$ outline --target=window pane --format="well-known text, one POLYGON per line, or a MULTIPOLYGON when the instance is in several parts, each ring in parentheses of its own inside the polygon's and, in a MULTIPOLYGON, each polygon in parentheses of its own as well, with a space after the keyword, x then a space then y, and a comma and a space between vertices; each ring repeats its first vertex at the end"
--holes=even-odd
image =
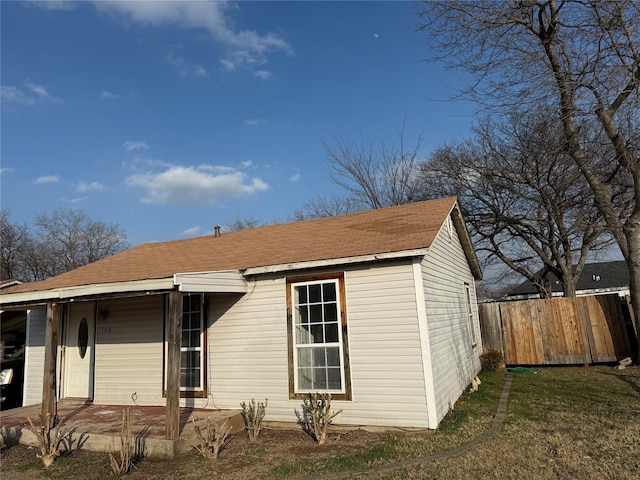
POLYGON ((299 368, 298 371, 299 376, 298 377, 298 384, 299 388, 307 390, 313 389, 312 378, 312 368, 299 368))
POLYGON ((313 385, 314 389, 323 390, 327 390, 327 372, 325 368, 314 368, 313 371, 314 377, 313 381, 313 385))
POLYGON ((296 327, 296 344, 307 344, 314 343, 313 338, 311 334, 309 325, 300 325, 296 327))
POLYGON ((336 299, 336 292, 335 283, 331 282, 332 283, 327 283, 323 285, 323 300, 326 302, 335 301, 336 299))
POLYGON ((299 304, 303 304, 308 303, 307 298, 307 287, 305 286, 297 286, 296 288, 295 286, 295 291, 297 299, 297 303, 299 304))
POLYGON ((322 298, 321 297, 321 285, 319 284, 313 284, 315 285, 310 285, 308 286, 309 290, 309 303, 317 303, 321 302, 322 298))
POLYGON ((300 368, 307 367, 312 367, 312 353, 313 349, 307 348, 299 348, 298 351, 298 365, 300 368))
POLYGON ((308 310, 306 306, 300 306, 295 309, 295 316, 296 314, 295 323, 297 324, 304 323, 308 323, 309 319, 308 310))
POLYGON ((336 367, 340 367, 340 351, 338 347, 331 347, 326 349, 327 351, 327 363, 325 363, 329 366, 336 367))
POLYGON ((324 343, 323 336, 323 328, 322 324, 312 324, 311 327, 311 333, 313 337, 313 343, 324 343))
POLYGON ((189 346, 189 332, 183 330, 182 332, 181 347, 185 348, 189 346))
POLYGON ((196 348, 200 347, 200 332, 192 329, 191 334, 191 341, 190 346, 196 348))
POLYGON ((199 312, 200 310, 200 295, 191 295, 190 297, 189 295, 190 301, 190 310, 193 311, 199 312))
POLYGON ((336 322, 338 318, 337 311, 337 304, 333 303, 329 303, 331 304, 325 304, 324 307, 324 321, 327 322, 336 322))
POLYGON ((322 305, 311 305, 309 306, 310 316, 310 322, 313 323, 319 323, 323 321, 322 311, 323 311, 322 305))
POLYGON ((327 389, 334 390, 339 390, 342 388, 341 383, 340 368, 339 367, 335 368, 327 368, 327 389))
POLYGON ((326 360, 326 348, 314 348, 313 351, 313 363, 314 367, 323 367, 327 365, 326 360))
POLYGON ((182 328, 183 330, 187 330, 191 328, 191 323, 189 314, 183 314, 182 323, 182 328))
POLYGON ((334 323, 330 324, 326 324, 325 327, 325 343, 334 343, 338 342, 338 325, 337 323, 334 323))

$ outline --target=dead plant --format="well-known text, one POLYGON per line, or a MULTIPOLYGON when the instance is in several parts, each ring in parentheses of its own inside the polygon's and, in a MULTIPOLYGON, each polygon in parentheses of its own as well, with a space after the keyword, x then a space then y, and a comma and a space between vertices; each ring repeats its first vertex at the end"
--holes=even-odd
POLYGON ((246 431, 247 431, 250 441, 253 442, 257 439, 262 427, 262 422, 266 414, 267 400, 266 398, 264 402, 255 402, 253 398, 249 404, 243 402, 241 403, 242 413, 242 417, 244 421, 246 431))
POLYGON ((304 407, 308 417, 307 421, 309 429, 320 446, 326 442, 328 426, 334 418, 343 411, 331 412, 331 393, 308 393, 308 398, 304 400, 304 407))
POLYGON ((60 419, 55 425, 50 413, 46 413, 46 418, 39 414, 41 426, 36 426, 30 417, 27 418, 29 424, 28 428, 33 432, 37 439, 40 449, 40 453, 35 455, 42 460, 45 468, 51 466, 56 458, 60 455, 60 445, 65 438, 71 434, 71 427, 63 426, 63 422, 64 418, 60 419))
POLYGON ((112 443, 112 450, 109 454, 109 458, 112 471, 114 475, 119 476, 124 475, 131 471, 135 465, 135 455, 136 455, 134 439, 132 433, 133 425, 131 413, 129 408, 122 409, 122 424, 120 438, 120 448, 118 458, 116 455, 115 447, 112 443))
POLYGON ((202 456, 216 460, 221 452, 231 440, 230 434, 232 427, 227 424, 227 419, 221 425, 213 421, 211 417, 207 417, 204 432, 193 418, 192 420, 198 439, 198 444, 193 446, 202 456))

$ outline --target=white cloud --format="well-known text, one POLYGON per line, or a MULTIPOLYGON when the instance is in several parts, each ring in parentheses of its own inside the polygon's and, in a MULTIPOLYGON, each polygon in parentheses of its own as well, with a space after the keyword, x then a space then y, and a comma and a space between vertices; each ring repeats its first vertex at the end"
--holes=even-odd
POLYGON ((92 191, 102 191, 107 190, 105 186, 98 182, 93 182, 89 183, 82 181, 77 184, 76 189, 79 193, 84 193, 92 191))
POLYGON ((87 199, 87 197, 75 197, 68 201, 73 204, 82 202, 83 201, 87 199))
POLYGON ((175 69, 181 76, 204 77, 207 75, 206 69, 198 64, 191 64, 182 56, 178 54, 175 50, 170 50, 165 57, 165 61, 175 69))
POLYGON ((289 179, 290 182, 294 183, 300 180, 301 176, 299 173, 295 173, 297 174, 292 175, 289 179))
POLYGON ((35 104, 35 100, 19 89, 15 87, 2 85, 0 88, 0 98, 4 104, 11 103, 27 105, 31 105, 35 104))
POLYGON ((272 74, 270 71, 266 70, 259 70, 254 73, 254 76, 262 79, 265 80, 269 79, 272 75, 272 74))
POLYGON ((247 175, 238 171, 231 171, 226 173, 212 174, 210 170, 202 167, 189 167, 173 166, 159 173, 151 172, 130 175, 126 180, 128 186, 144 189, 145 193, 141 200, 143 203, 154 204, 184 204, 207 205, 215 204, 219 199, 250 196, 266 190, 270 187, 259 178, 249 179, 247 175))
POLYGON ((249 126, 258 126, 263 124, 267 122, 266 121, 265 119, 246 119, 243 123, 249 126))
POLYGON ((32 182, 37 185, 41 184, 52 183, 56 183, 60 180, 58 175, 50 175, 46 176, 41 176, 37 178, 32 182))
POLYGON ((1 98, 3 102, 32 106, 33 105, 40 101, 47 101, 57 103, 62 103, 62 101, 48 92, 44 86, 33 83, 29 78, 23 82, 25 88, 22 89, 17 87, 1 85, 1 98))
POLYGON ((111 92, 107 90, 102 90, 99 94, 99 98, 103 100, 113 100, 119 98, 119 95, 111 92))
POLYGON ((13 172, 13 169, 10 167, 2 167, 4 168, 0 168, 0 175, 13 172))
POLYGON ((193 227, 192 227, 182 231, 181 234, 183 236, 195 236, 199 234, 201 230, 201 226, 195 226, 193 227))
POLYGON ((248 168, 252 166, 253 166, 253 162, 250 160, 240 163, 244 168, 248 168))
POLYGON ((101 11, 119 15, 129 22, 156 27, 170 25, 182 28, 205 30, 220 44, 226 49, 220 62, 226 70, 232 71, 242 68, 252 68, 268 63, 269 54, 280 52, 290 55, 294 54, 292 46, 281 37, 273 33, 260 34, 254 31, 235 29, 232 21, 228 18, 227 13, 234 4, 224 1, 134 1, 130 2, 93 2, 96 8, 101 11))
POLYGON ((53 11, 65 11, 74 9, 78 4, 78 2, 71 1, 67 0, 43 0, 39 1, 32 1, 31 3, 36 6, 43 9, 53 11))
POLYGON ((126 152, 130 152, 138 150, 145 150, 149 149, 149 145, 146 142, 142 141, 128 141, 124 142, 123 147, 124 148, 126 152))

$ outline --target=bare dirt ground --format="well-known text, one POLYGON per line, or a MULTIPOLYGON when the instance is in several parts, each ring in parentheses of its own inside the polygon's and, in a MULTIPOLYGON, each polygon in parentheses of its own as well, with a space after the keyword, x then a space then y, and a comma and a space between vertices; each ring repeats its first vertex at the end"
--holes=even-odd
MULTIPOLYGON (((250 443, 246 434, 236 434, 217 460, 211 460, 200 456, 194 451, 168 459, 146 458, 140 460, 133 471, 125 476, 129 479, 202 479, 207 478, 244 480, 245 479, 272 478, 271 470, 277 465, 294 462, 302 458, 320 461, 324 458, 364 451, 383 441, 389 434, 368 432, 361 430, 334 433, 325 445, 319 445, 307 434, 300 430, 264 429, 255 443, 250 443)), ((26 480, 47 478, 62 479, 103 479, 112 476, 107 453, 76 451, 65 457, 58 458, 48 470, 43 470, 41 461, 35 457, 36 449, 17 445, 3 450, 0 457, 0 478, 8 480, 26 480)))

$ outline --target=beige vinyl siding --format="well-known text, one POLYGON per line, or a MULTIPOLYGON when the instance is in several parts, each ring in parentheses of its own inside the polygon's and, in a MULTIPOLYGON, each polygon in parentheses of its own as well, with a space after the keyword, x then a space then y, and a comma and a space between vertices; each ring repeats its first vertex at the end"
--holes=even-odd
POLYGON ((423 278, 425 293, 428 333, 430 345, 438 422, 444 417, 480 369, 479 356, 481 352, 481 342, 476 300, 474 280, 455 229, 450 237, 445 224, 437 236, 422 263, 423 278), (471 286, 474 326, 476 334, 476 346, 472 347, 466 303, 465 282, 471 286))
POLYGON ((108 311, 107 318, 96 322, 95 371, 94 402, 100 404, 133 405, 132 394, 136 393, 137 397, 136 402, 141 405, 164 405, 165 401, 162 396, 163 374, 163 295, 109 300, 99 302, 98 309, 108 311))
POLYGON ((353 402, 336 402, 336 407, 344 410, 341 421, 350 424, 379 425, 391 425, 407 427, 425 427, 427 423, 425 388, 415 294, 411 261, 377 265, 373 268, 355 269, 346 272, 346 287, 353 402))
MULTIPOLYGON (((388 425, 411 427, 423 427, 427 425, 425 390, 412 270, 411 263, 403 263, 349 268, 345 272, 349 342, 353 401, 333 401, 334 408, 344 410, 335 420, 336 424, 388 425)), ((242 401, 268 399, 267 421, 296 422, 296 412, 302 412, 302 400, 289 400, 287 357, 286 278, 280 275, 269 275, 249 283, 247 295, 211 295, 209 342, 209 376, 213 406, 220 408, 237 408, 242 401)))
POLYGON ((42 403, 43 382, 44 374, 44 359, 45 349, 44 342, 45 338, 46 316, 46 309, 32 309, 27 312, 25 360, 23 402, 24 406, 42 403))

